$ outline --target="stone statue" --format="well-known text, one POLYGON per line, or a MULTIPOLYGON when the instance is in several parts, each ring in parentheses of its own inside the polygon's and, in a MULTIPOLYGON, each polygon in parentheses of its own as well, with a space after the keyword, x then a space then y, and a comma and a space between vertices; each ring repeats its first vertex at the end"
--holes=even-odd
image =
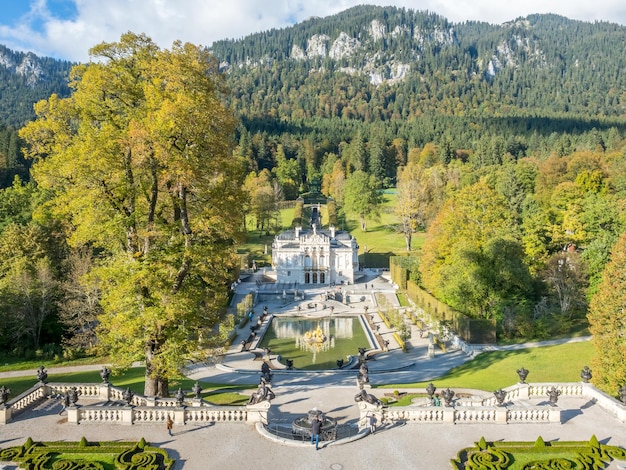
POLYGON ((455 392, 448 388, 442 392, 442 395, 444 399, 445 405, 445 406, 449 407, 452 406, 452 400, 455 394, 455 392))
POLYGON ((123 391, 122 398, 128 403, 126 404, 130 405, 134 397, 134 392, 132 392, 128 386, 124 392, 123 391))
POLYGON ((344 364, 344 360, 342 359, 338 359, 336 362, 337 368, 342 368, 344 364))
POLYGON ((591 369, 587 366, 583 366, 585 367, 581 370, 581 374, 580 375, 584 382, 585 383, 589 383, 592 377, 592 373, 591 369))
POLYGON ((429 397, 429 402, 431 402, 432 404, 433 398, 433 394, 434 396, 436 389, 437 391, 437 387, 434 386, 432 382, 426 387, 426 391, 429 397))
POLYGON ((82 393, 76 388, 78 387, 72 386, 67 392, 68 398, 69 396, 69 401, 71 406, 76 406, 77 400, 78 402, 78 396, 82 393))
POLYGON ((519 377, 520 381, 520 383, 524 384, 529 372, 529 371, 522 367, 516 371, 519 377))
POLYGON ((275 398, 275 394, 267 385, 266 381, 262 377, 257 391, 252 394, 249 400, 248 404, 252 405, 260 403, 264 401, 270 401, 275 398))
POLYGON ((382 406, 382 402, 372 394, 367 393, 363 388, 356 396, 355 394, 354 400, 357 402, 363 401, 370 404, 378 406, 382 406))
POLYGON ((10 395, 11 391, 10 389, 4 386, 0 386, 0 405, 4 405, 7 403, 9 395, 10 395))
POLYGON ((46 384, 48 375, 43 365, 37 369, 37 378, 42 384, 46 384))
POLYGON ((261 366, 261 370, 262 378, 268 383, 272 382, 271 381, 272 375, 270 372, 270 367, 268 363, 269 362, 264 361, 261 366))
POLYGON ((501 388, 493 392, 495 397, 497 401, 497 406, 503 406, 505 400, 507 395, 507 392, 501 388))
POLYGON ((103 366, 100 372, 100 375, 104 384, 110 383, 109 382, 109 377, 111 373, 111 370, 108 368, 104 366, 103 366))
POLYGON ((199 399, 201 398, 200 396, 202 389, 202 388, 197 380, 192 388, 193 394, 194 392, 194 397, 195 399, 199 399))
POLYGON ((556 405, 559 395, 563 392, 555 387, 553 385, 548 391, 547 393, 549 397, 550 404, 555 405, 556 405))
POLYGON ((179 388, 175 394, 175 398, 178 406, 183 406, 185 395, 181 388, 179 388))
POLYGON ((367 364, 364 362, 362 362, 358 373, 357 380, 360 387, 364 385, 369 383, 369 375, 368 377, 369 370, 367 364))

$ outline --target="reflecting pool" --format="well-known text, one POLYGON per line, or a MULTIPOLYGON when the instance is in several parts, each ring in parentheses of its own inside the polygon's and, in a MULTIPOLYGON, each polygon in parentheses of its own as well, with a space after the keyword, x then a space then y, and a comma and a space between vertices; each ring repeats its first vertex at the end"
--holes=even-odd
POLYGON ((346 361, 348 355, 358 355, 358 347, 370 348, 370 343, 358 317, 329 317, 312 319, 308 318, 290 317, 284 318, 275 316, 272 321, 259 346, 263 348, 268 347, 274 354, 282 356, 284 363, 285 359, 293 360, 293 367, 297 369, 310 370, 332 369, 337 367, 337 360, 342 359, 346 361))

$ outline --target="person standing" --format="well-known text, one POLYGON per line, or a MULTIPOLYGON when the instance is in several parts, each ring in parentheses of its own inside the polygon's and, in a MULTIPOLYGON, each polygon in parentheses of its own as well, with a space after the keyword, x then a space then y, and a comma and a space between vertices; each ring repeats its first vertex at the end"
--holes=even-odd
POLYGON ((173 421, 169 415, 168 416, 166 422, 166 428, 168 432, 169 436, 172 436, 173 421))
POLYGON ((318 416, 314 416, 311 426, 311 443, 316 445, 315 446, 316 450, 318 450, 320 433, 321 429, 321 425, 322 423, 318 416))
POLYGON ((376 425, 377 421, 376 415, 374 413, 370 413, 369 416, 369 423, 370 431, 371 433, 375 433, 376 429, 376 425))

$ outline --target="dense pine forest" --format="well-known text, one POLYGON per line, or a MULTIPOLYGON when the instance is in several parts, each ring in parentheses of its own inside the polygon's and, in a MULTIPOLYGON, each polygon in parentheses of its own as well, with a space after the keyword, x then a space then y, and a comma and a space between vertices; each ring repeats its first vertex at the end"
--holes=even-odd
MULTIPOLYGON (((233 115, 233 144, 226 160, 241 180, 241 203, 227 223, 233 237, 221 242, 230 247, 249 231, 271 235, 277 230, 281 203, 318 190, 331 200, 339 218, 356 220, 363 234, 384 210, 393 212, 395 223, 389 228, 405 238, 405 250, 394 254, 410 256, 410 279, 451 307, 471 317, 496 321, 500 338, 545 338, 583 330, 595 295, 606 295, 602 274, 626 227, 626 88, 625 27, 605 22, 587 23, 552 15, 534 15, 497 25, 473 22, 455 24, 433 13, 363 5, 328 18, 312 18, 290 28, 262 32, 242 39, 217 41, 208 52, 226 86, 212 89, 233 115), (394 207, 384 206, 383 190, 394 193, 394 207), (415 249, 415 234, 426 240, 420 250, 415 249), (257 225, 244 224, 245 215, 257 225)), ((61 196, 43 162, 56 153, 56 165, 85 152, 74 125, 55 127, 49 113, 71 114, 55 97, 39 106, 37 126, 23 107, 56 92, 61 98, 70 96, 65 82, 70 64, 41 60, 37 77, 0 65, 0 72, 8 76, 0 93, 4 113, 0 118, 0 147, 3 193, 0 203, 0 348, 19 354, 47 349, 71 354, 88 351, 96 344, 92 327, 109 304, 103 303, 97 275, 112 258, 108 240, 100 240, 84 227, 107 220, 102 217, 81 218, 79 225, 67 221, 79 211, 80 197, 65 198, 63 211, 56 207, 61 196), (45 138, 66 132, 76 147, 52 146, 45 138)), ((129 132, 128 145, 140 153, 151 147, 143 142, 159 137, 157 151, 161 152, 168 140, 165 123, 163 127, 129 132)), ((128 137, 93 139, 93 158, 128 137)), ((112 200, 103 181, 89 188, 95 203, 112 200)), ((71 164, 66 168, 62 185, 75 184, 71 164)), ((0 49, 14 63, 22 63, 26 57, 0 49)), ((595 311, 588 317, 603 326, 602 312, 595 311)), ((173 191, 170 182, 153 193, 173 191)), ((599 338, 603 328, 591 325, 599 338)), ((134 250, 133 263, 142 259, 134 250)))

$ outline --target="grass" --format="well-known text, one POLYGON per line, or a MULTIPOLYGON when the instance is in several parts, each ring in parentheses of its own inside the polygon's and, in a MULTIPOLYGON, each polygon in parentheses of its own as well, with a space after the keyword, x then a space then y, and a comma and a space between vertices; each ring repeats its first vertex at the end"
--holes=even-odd
MULTIPOLYGON (((256 388, 256 384, 240 385, 230 385, 207 382, 199 382, 203 389, 201 396, 211 403, 219 405, 235 405, 244 403, 248 400, 247 396, 239 394, 236 390, 256 388)), ((110 380, 113 385, 120 388, 129 388, 137 394, 143 395, 145 371, 145 367, 134 367, 112 374, 110 380)), ((71 372, 59 374, 49 374, 48 382, 73 383, 101 383, 101 378, 98 371, 85 371, 81 372, 71 372)), ((33 377, 2 378, 0 384, 8 387, 11 391, 11 397, 17 396, 35 385, 38 381, 33 377)), ((173 394, 179 387, 190 395, 195 381, 187 378, 176 378, 169 381, 170 394, 173 394)))
POLYGON ((56 367, 61 367, 81 365, 98 364, 108 363, 110 359, 99 357, 88 357, 70 360, 56 360, 42 357, 33 359, 26 359, 5 354, 0 354, 0 372, 20 370, 36 369, 43 364, 53 365, 56 367))
MULTIPOLYGON (((510 386, 520 381, 515 371, 523 367, 529 370, 527 382, 575 382, 580 381, 580 370, 588 364, 594 351, 591 342, 581 342, 554 346, 533 348, 514 351, 501 351, 483 352, 474 359, 460 366, 453 369, 448 373, 432 381, 438 388, 469 388, 489 391, 510 386)), ((425 382, 386 385, 380 388, 425 388, 431 381, 425 382)))
MULTIPOLYGON (((380 219, 367 221, 367 231, 361 231, 358 218, 346 218, 344 214, 339 214, 338 229, 349 231, 357 240, 360 246, 359 261, 362 266, 378 268, 389 268, 389 256, 406 255, 404 236, 397 231, 398 220, 393 210, 397 198, 396 194, 385 194, 380 219)), ((247 224, 248 230, 245 244, 240 246, 238 253, 250 263, 255 259, 258 267, 271 266, 271 245, 276 234, 271 231, 269 235, 254 229, 256 222, 254 216, 249 216, 247 224), (264 253, 266 244, 268 248, 267 254, 264 253)), ((293 219, 294 208, 280 210, 280 231, 290 228, 293 219)), ((414 234, 412 244, 412 253, 420 250, 425 238, 425 233, 414 234)), ((321 211, 323 227, 328 226, 328 218, 325 206, 323 206, 321 211)), ((306 209, 302 218, 306 220, 308 212, 306 209)))

